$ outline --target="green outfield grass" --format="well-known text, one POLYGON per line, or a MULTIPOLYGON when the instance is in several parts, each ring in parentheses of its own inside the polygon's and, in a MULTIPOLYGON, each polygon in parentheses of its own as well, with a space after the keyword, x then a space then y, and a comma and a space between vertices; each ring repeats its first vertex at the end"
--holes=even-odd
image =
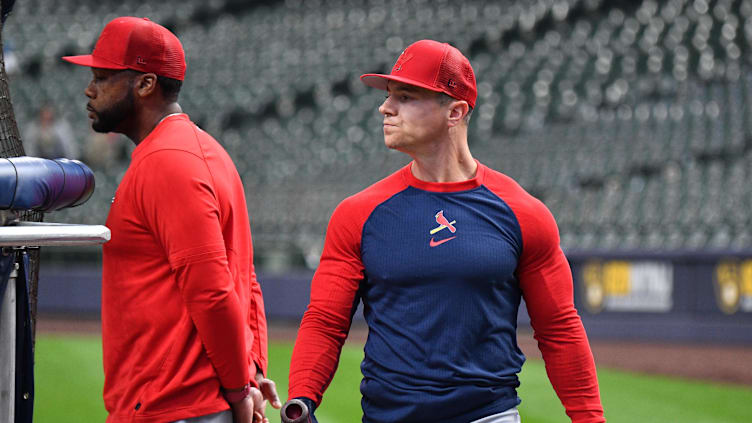
MULTIPOLYGON (((601 392, 608 421, 612 423, 675 423, 748 423, 752 414, 752 388, 645 375, 599 368, 601 392)), ((106 415, 101 398, 103 382, 100 337, 40 335, 37 341, 36 370, 37 395, 34 421, 39 423, 92 422, 104 421, 106 415)), ((321 423, 350 423, 360 421, 359 364, 363 354, 360 346, 347 345, 343 351, 340 367, 317 415, 321 423)), ((530 361, 525 366, 521 376, 522 386, 519 391, 523 402, 520 408, 524 423, 556 423, 569 421, 548 382, 542 362, 530 361)), ((277 383, 284 401, 287 387, 286 381, 292 345, 288 343, 272 343, 270 347, 270 375, 277 383)), ((267 413, 273 422, 279 422, 278 412, 269 408, 267 413)))

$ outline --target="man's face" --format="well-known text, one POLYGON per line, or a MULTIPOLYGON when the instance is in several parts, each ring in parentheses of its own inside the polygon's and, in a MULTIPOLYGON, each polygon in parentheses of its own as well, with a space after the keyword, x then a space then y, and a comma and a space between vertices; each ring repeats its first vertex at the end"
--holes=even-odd
POLYGON ((387 87, 387 98, 379 108, 379 112, 384 115, 383 128, 385 144, 389 148, 407 153, 418 152, 431 146, 446 130, 448 112, 446 106, 440 103, 438 93, 423 88, 394 81, 389 81, 387 87))
POLYGON ((132 89, 133 74, 127 71, 92 68, 93 77, 84 92, 89 99, 87 107, 94 131, 102 133, 113 132, 123 132, 127 119, 132 115, 135 108, 134 96, 132 89))

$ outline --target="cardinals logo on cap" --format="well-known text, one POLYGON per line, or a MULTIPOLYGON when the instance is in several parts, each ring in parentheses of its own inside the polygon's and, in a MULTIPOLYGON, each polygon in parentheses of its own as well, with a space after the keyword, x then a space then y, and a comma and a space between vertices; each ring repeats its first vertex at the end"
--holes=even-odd
POLYGON ((407 50, 403 51, 398 60, 395 64, 394 68, 392 72, 397 72, 402 70, 404 64, 411 60, 414 56, 413 53, 407 53, 406 55, 406 51, 407 50))

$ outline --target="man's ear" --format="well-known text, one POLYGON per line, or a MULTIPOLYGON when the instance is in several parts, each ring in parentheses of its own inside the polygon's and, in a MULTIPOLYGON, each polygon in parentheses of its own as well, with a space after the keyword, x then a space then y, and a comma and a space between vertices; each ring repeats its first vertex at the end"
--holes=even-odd
POLYGON ((469 106, 467 102, 463 100, 458 100, 450 103, 448 113, 449 113, 448 120, 449 126, 452 127, 456 126, 462 122, 464 122, 464 118, 469 112, 469 106))
POLYGON ((137 78, 134 85, 137 91, 137 95, 141 97, 147 97, 153 94, 157 89, 157 78, 156 74, 152 73, 147 73, 139 75, 137 78))

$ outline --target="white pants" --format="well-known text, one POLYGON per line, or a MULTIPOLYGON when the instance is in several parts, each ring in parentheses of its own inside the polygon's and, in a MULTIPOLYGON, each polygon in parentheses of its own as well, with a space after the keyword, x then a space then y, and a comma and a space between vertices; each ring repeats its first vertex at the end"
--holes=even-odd
POLYGON ((201 416, 180 420, 172 423, 233 423, 233 418, 232 413, 229 409, 224 411, 208 415, 201 416))
POLYGON ((476 420, 470 423, 521 423, 521 419, 518 411, 515 407, 504 412, 492 415, 476 420))

